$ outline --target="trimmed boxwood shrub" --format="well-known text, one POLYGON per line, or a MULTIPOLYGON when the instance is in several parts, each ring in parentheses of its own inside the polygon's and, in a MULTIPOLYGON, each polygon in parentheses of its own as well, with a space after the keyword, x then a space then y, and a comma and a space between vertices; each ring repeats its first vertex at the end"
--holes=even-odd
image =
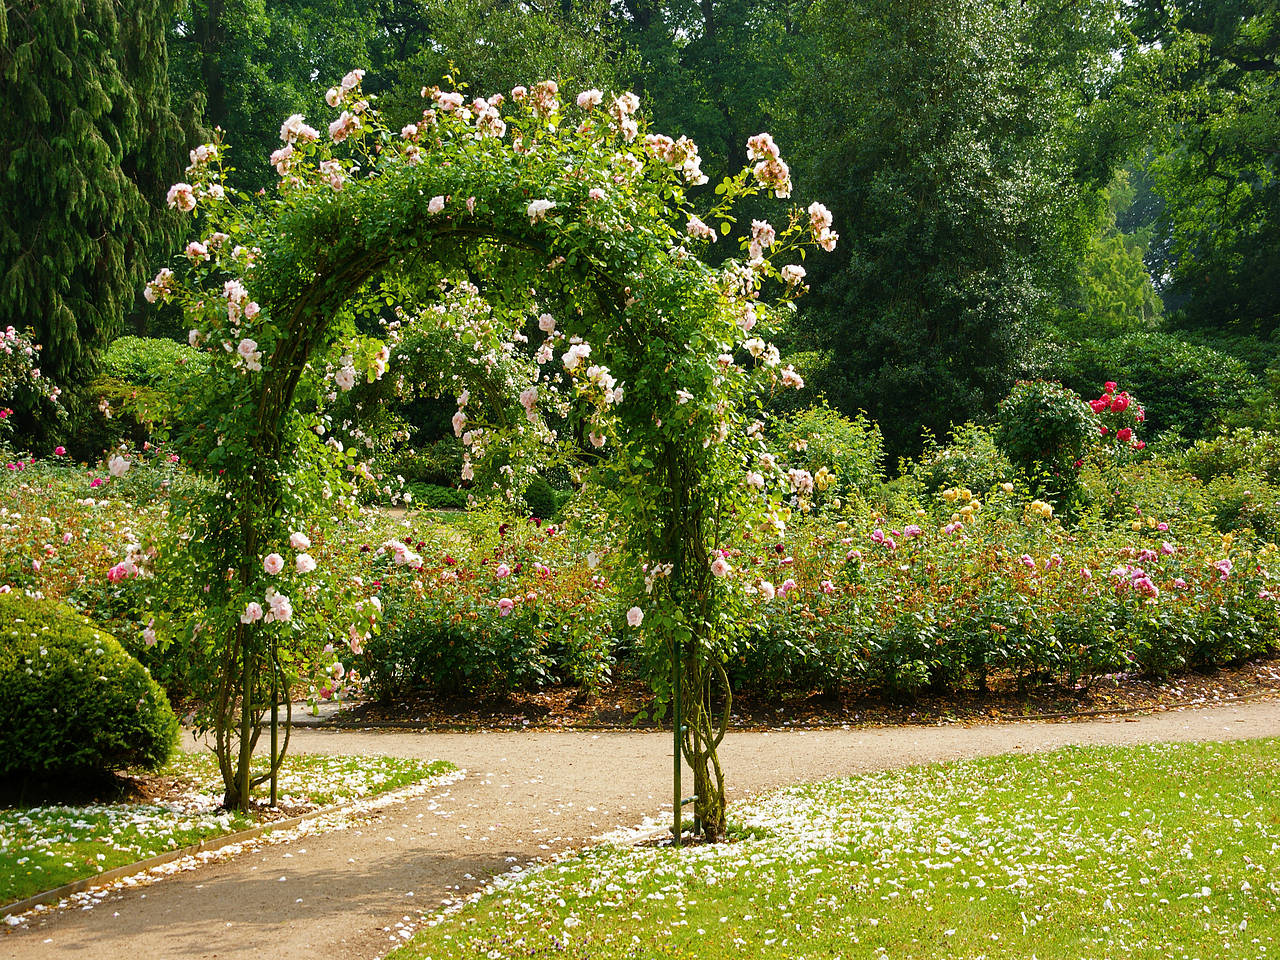
POLYGON ((66 606, 11 593, 0 596, 0 686, 6 693, 0 700, 0 776, 47 777, 106 772, 131 767, 155 769, 166 763, 177 740, 178 722, 162 689, 139 662, 128 654, 112 636, 66 606))

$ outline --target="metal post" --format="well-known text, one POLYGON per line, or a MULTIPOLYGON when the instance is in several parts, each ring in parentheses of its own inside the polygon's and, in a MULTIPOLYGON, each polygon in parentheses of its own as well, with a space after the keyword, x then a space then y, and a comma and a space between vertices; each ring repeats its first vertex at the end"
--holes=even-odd
POLYGON ((274 809, 277 805, 278 763, 278 724, 279 720, 278 701, 278 675, 276 666, 273 643, 271 698, 271 715, 270 784, 270 807, 274 809))
POLYGON ((673 758, 674 770, 673 815, 674 819, 673 830, 673 845, 678 848, 681 842, 682 791, 681 786, 681 751, 682 715, 681 704, 680 655, 678 639, 673 635, 672 639, 673 653, 672 669, 673 685, 673 758))

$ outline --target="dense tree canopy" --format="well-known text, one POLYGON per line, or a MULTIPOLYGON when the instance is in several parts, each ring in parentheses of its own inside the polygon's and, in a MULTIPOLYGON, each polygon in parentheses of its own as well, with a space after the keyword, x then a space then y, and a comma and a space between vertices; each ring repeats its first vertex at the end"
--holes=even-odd
POLYGON ((865 410, 881 422, 891 446, 901 449, 919 440, 921 426, 938 431, 988 408, 1007 390, 1034 335, 1054 303, 1059 256, 1080 218, 1081 189, 1067 176, 1070 160, 1060 117, 1072 100, 1047 67, 1051 58, 1031 44, 1034 21, 1023 6, 978 1, 909 3, 898 0, 823 0, 812 8, 807 25, 812 42, 786 100, 786 126, 798 141, 800 182, 827 195, 848 242, 842 254, 811 277, 816 297, 804 320, 813 343, 826 351, 826 369, 818 378, 840 407, 865 410))
POLYGON ((170 103, 164 36, 174 8, 170 0, 140 0, 121 18, 121 8, 105 0, 6 1, 0 21, 0 73, 7 92, 0 100, 0 313, 0 326, 31 327, 43 344, 45 372, 66 386, 84 382, 96 356, 119 329, 122 313, 133 300, 159 242, 174 233, 177 221, 163 209, 164 190, 185 161, 185 135, 170 103))
POLYGON ((1167 89, 1159 103, 1167 123, 1159 140, 1161 150, 1150 167, 1166 204, 1162 225, 1173 254, 1172 289, 1185 300, 1176 318, 1180 325, 1204 331, 1270 337, 1280 324, 1280 182, 1277 178, 1277 153, 1280 142, 1280 11, 1270 0, 1200 0, 1173 8, 1157 2, 1142 3, 1136 27, 1144 39, 1164 49, 1162 69, 1167 89))
MULTIPOLYGON (((1270 0, 1201 0, 1174 8, 1156 0, 1093 0, 1071 5, 984 0, 906 4, 898 0, 573 0, 540 7, 499 0, 149 0, 120 21, 110 4, 5 2, 0 20, 5 74, 20 93, 3 104, 5 200, 23 213, 0 226, 0 320, 36 328, 51 374, 73 383, 89 378, 94 351, 112 337, 172 220, 153 206, 163 184, 181 178, 187 159, 171 102, 196 105, 205 132, 220 128, 237 148, 227 187, 251 192, 274 182, 269 156, 282 146, 276 117, 321 115, 326 105, 316 78, 369 70, 368 96, 395 127, 419 119, 421 88, 447 80, 467 92, 503 90, 549 75, 587 87, 636 89, 662 128, 700 143, 704 169, 713 180, 738 166, 745 138, 769 128, 794 164, 797 187, 832 199, 843 250, 807 277, 812 292, 781 341, 808 375, 809 387, 847 415, 863 409, 880 422, 891 454, 913 450, 924 427, 942 436, 955 423, 988 416, 1017 377, 1046 375, 1062 355, 1108 356, 1103 341, 1151 330, 1230 351, 1258 372, 1272 360, 1280 294, 1280 187, 1275 175, 1280 17, 1270 0)), ((722 242, 699 253, 712 264, 735 252, 722 242)), ((763 213, 753 200, 738 214, 745 222, 763 213)), ((179 318, 163 313, 157 326, 176 332, 179 318)))

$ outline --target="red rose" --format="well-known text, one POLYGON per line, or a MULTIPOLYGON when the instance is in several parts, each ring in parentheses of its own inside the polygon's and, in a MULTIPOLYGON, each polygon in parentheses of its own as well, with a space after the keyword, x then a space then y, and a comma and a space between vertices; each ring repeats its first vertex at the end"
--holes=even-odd
POLYGON ((1126 394, 1121 394, 1113 398, 1111 406, 1114 411, 1121 412, 1128 408, 1130 404, 1130 397, 1126 394))
POLYGON ((1115 382, 1109 381, 1104 384, 1104 389, 1105 393, 1109 395, 1114 393, 1117 387, 1117 383, 1115 382))
POLYGON ((1126 427, 1118 430, 1116 435, 1118 440, 1122 442, 1129 442, 1132 437, 1133 433, 1132 429, 1126 427))

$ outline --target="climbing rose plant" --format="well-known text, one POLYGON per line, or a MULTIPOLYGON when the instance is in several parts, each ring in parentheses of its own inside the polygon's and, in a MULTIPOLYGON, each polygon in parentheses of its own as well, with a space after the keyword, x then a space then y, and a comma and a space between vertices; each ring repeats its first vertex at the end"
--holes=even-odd
MULTIPOLYGON (((424 87, 422 118, 396 132, 385 127, 354 70, 325 96, 337 116, 318 129, 296 114, 281 126, 276 190, 257 197, 227 191, 228 145, 216 141, 193 150, 187 179, 169 191, 169 204, 193 215, 200 231, 179 262, 146 285, 147 300, 179 302, 188 319, 191 344, 212 354, 211 377, 183 445, 184 459, 210 479, 213 492, 173 514, 193 532, 161 560, 167 585, 203 602, 193 628, 218 666, 209 715, 230 806, 246 807, 253 785, 248 766, 270 702, 290 683, 302 639, 355 650, 378 630, 379 605, 353 603, 351 586, 313 562, 308 545, 351 512, 362 485, 375 482, 356 445, 336 434, 332 410, 353 387, 393 375, 397 390, 452 391, 458 402, 452 425, 466 447, 463 477, 501 496, 515 496, 539 465, 555 457, 598 474, 617 495, 635 605, 626 620, 655 664, 675 660, 680 681, 656 680, 659 696, 682 700, 683 752, 693 771, 696 827, 712 840, 724 836, 724 781, 717 755, 731 701, 724 664, 747 597, 760 587, 734 567, 726 543, 783 533, 789 515, 782 500, 811 492, 814 478, 770 456, 752 398, 804 384, 770 341, 805 288, 804 254, 838 242, 826 207, 790 208, 777 225, 758 219, 734 237, 734 205, 752 195, 791 196, 790 174, 771 136, 759 133, 746 143, 746 168, 715 186, 712 207, 698 210, 687 188, 704 183, 696 144, 650 131, 634 94, 585 90, 567 104, 554 81, 470 101, 461 91, 424 87), (712 267, 700 255, 711 244, 732 244, 737 254, 712 267)), ((403 543, 388 543, 387 564, 420 568, 424 559, 403 543)), ((519 600, 505 596, 491 614, 504 617, 519 600)))

